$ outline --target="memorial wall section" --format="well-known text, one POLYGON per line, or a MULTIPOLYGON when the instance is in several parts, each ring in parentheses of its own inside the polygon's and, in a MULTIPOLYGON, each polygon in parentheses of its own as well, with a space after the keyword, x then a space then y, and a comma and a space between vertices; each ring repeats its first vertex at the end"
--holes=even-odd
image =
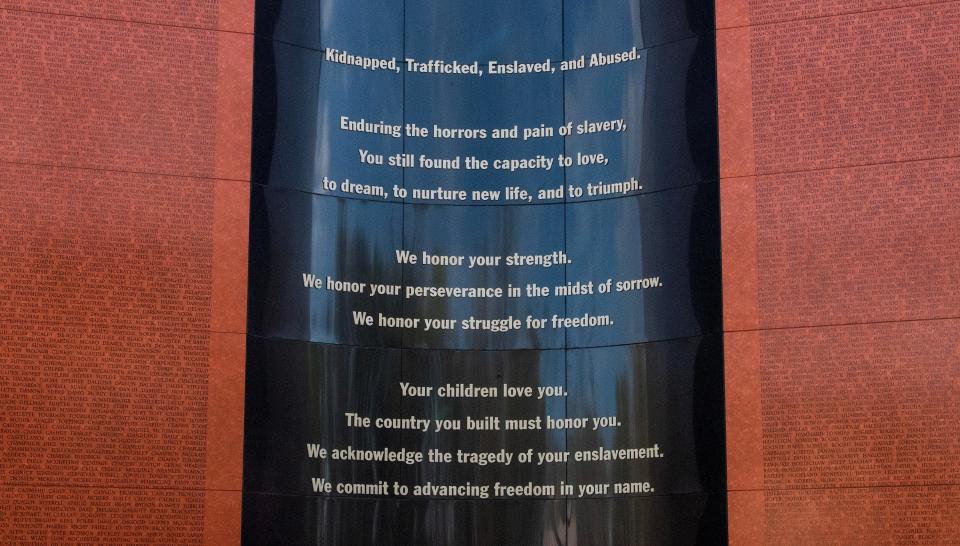
POLYGON ((89 543, 226 544, 239 542, 249 178, 253 2, 176 2, 3 0, 0 4, 0 416, 0 543, 89 543))
POLYGON ((899 0, 790 2, 778 0, 717 0, 717 24, 723 229, 724 311, 730 541, 736 544, 856 543, 955 544, 960 536, 960 160, 960 3, 899 0))
POLYGON ((833 1, 718 0, 715 13, 720 155, 710 159, 711 14, 698 2, 577 3, 544 1, 458 12, 455 4, 343 2, 265 2, 255 38, 253 0, 98 1, 0 0, 0 542, 210 544, 246 542, 441 541, 565 544, 714 541, 728 531, 731 544, 868 543, 951 544, 960 536, 960 315, 960 86, 960 3, 916 0, 833 1), (634 463, 434 464, 330 460, 330 449, 390 449, 519 453, 635 448, 653 456, 634 463), (337 483, 542 484, 640 483, 637 493, 478 499, 327 494, 337 483), (464 431, 441 434, 347 428, 344 413, 372 416, 464 419, 468 417, 615 417, 620 426, 597 430, 464 431), (500 317, 609 315, 612 326, 509 332, 373 328, 355 324, 353 311, 415 317, 500 317), (358 162, 360 147, 377 155, 525 157, 605 153, 608 164, 514 173, 390 168, 358 162), (625 120, 622 132, 496 140, 378 135, 340 129, 340 117, 429 128, 555 127, 563 121, 625 120), (325 46, 371 57, 553 62, 558 74, 482 76, 376 71, 321 59, 325 46), (393 187, 459 190, 578 186, 633 178, 642 186, 623 196, 564 197, 535 203, 455 202, 393 197, 393 187), (445 301, 325 291, 326 277, 387 285, 522 286, 522 298, 445 301), (572 261, 550 267, 462 269, 397 263, 396 250, 442 255, 559 254, 572 261), (411 385, 558 386, 561 396, 473 398, 404 397, 400 380, 411 385), (526 296, 526 288, 606 280, 640 279, 636 293, 526 296), (608 66, 559 71, 558 61, 638 46, 637 58, 608 66), (387 199, 323 188, 323 177, 389 188, 387 199), (722 243, 723 328, 713 282, 717 209, 722 243), (252 233, 250 334, 247 339, 247 233, 252 233), (246 475, 241 477, 245 395, 247 399, 246 475), (255 40, 258 98, 252 99, 255 40), (308 289, 303 273, 321 280, 308 289))
POLYGON ((628 5, 618 0, 505 2, 350 0, 258 1, 256 35, 243 534, 246 544, 271 543, 277 536, 296 544, 620 544, 725 542, 726 534, 716 84, 712 2, 645 0, 628 5))

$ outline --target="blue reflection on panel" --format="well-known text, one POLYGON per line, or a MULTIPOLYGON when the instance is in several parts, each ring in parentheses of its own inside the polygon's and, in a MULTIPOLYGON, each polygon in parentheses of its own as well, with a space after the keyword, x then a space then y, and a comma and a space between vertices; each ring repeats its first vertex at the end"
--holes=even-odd
POLYGON ((479 485, 536 483, 554 485, 566 478, 566 467, 561 464, 520 463, 517 459, 518 452, 556 452, 566 449, 565 431, 546 428, 515 430, 509 428, 508 419, 526 424, 537 418, 561 419, 567 415, 565 397, 508 397, 503 395, 503 384, 516 388, 550 386, 567 390, 564 352, 560 351, 481 351, 403 350, 403 380, 414 386, 433 386, 434 392, 449 385, 469 385, 498 388, 498 397, 405 396, 398 415, 426 415, 438 419, 460 420, 463 428, 426 434, 410 433, 404 436, 411 448, 425 453, 432 448, 455 454, 459 451, 474 453, 498 453, 502 450, 512 455, 508 465, 504 459, 484 465, 455 462, 404 466, 401 471, 404 483, 463 484, 468 482, 479 485), (470 430, 471 426, 496 428, 470 430), (465 422, 469 418, 475 425, 465 422))
POLYGON ((418 544, 578 546, 608 545, 625 546, 651 545, 726 544, 727 527, 725 495, 686 495, 609 499, 586 499, 559 501, 524 501, 516 500, 489 502, 447 500, 441 501, 402 501, 394 499, 349 499, 244 493, 244 511, 259 514, 258 518, 243 518, 244 544, 276 544, 279 536, 284 544, 298 545, 367 544, 404 546, 418 544))
POLYGON ((326 48, 333 48, 361 55, 387 58, 402 55, 404 40, 404 11, 406 2, 389 0, 313 0, 321 5, 321 47, 326 48))
POLYGON ((317 146, 317 99, 321 61, 318 52, 287 44, 259 38, 255 41, 255 80, 252 151, 251 156, 251 180, 256 183, 266 183, 269 179, 288 180, 292 187, 299 187, 304 179, 309 182, 315 163, 312 152, 317 146))
POLYGON ((255 99, 254 133, 252 175, 255 182, 319 193, 324 192, 323 177, 337 181, 342 193, 352 196, 364 195, 341 190, 345 181, 388 188, 403 184, 402 171, 361 163, 359 149, 386 156, 403 152, 403 139, 399 134, 362 132, 354 130, 342 130, 341 126, 351 127, 350 122, 402 126, 402 75, 387 71, 367 71, 336 63, 322 63, 320 52, 282 43, 258 40, 257 59, 258 81, 263 84, 255 99))
POLYGON ((447 188, 471 190, 502 190, 508 186, 520 186, 531 192, 547 187, 556 187, 564 182, 563 170, 556 165, 556 156, 563 152, 562 137, 532 138, 525 141, 520 138, 490 139, 493 129, 507 129, 518 125, 518 135, 525 128, 536 128, 542 125, 556 127, 563 123, 563 81, 558 75, 540 74, 517 77, 494 76, 449 78, 441 78, 434 75, 408 74, 405 89, 405 109, 407 121, 426 127, 484 129, 489 137, 484 139, 448 138, 406 138, 407 152, 420 156, 447 158, 473 156, 490 162, 490 167, 483 170, 433 170, 416 167, 407 171, 406 185, 411 188, 432 188, 440 186, 447 188), (538 158, 538 155, 553 162, 549 170, 540 168, 512 171, 496 168, 494 162, 498 160, 538 158))
MULTIPOLYGON (((568 168, 567 183, 583 186, 636 179, 647 192, 716 180, 718 171, 716 135, 716 104, 714 92, 714 62, 713 41, 712 37, 690 39, 645 50, 638 61, 599 68, 579 70, 566 74, 566 118, 578 127, 583 121, 598 122, 623 119, 626 124, 625 131, 576 134, 566 139, 566 155, 605 153, 609 164, 568 168)), ((615 193, 605 195, 598 192, 597 198, 619 196, 615 193)))
POLYGON ((369 327, 361 328, 354 323, 353 312, 399 314, 401 303, 397 298, 375 299, 369 295, 369 283, 401 284, 401 268, 393 258, 394 250, 401 247, 402 205, 315 196, 301 192, 254 187, 251 204, 251 230, 249 332, 274 337, 356 345, 399 346, 400 334, 394 330, 369 327), (328 285, 328 279, 352 284, 328 285), (366 283, 361 290, 357 283, 366 283))
POLYGON ((638 0, 630 3, 619 0, 565 0, 563 4, 564 22, 564 41, 565 53, 568 57, 587 52, 612 52, 622 49, 625 43, 642 47, 652 47, 698 35, 703 36, 713 31, 713 0, 638 0))
POLYGON ((438 2, 427 0, 407 0, 405 4, 406 40, 406 56, 416 58, 434 58, 465 61, 508 60, 542 60, 546 58, 559 59, 562 54, 562 0, 533 0, 514 2, 469 0, 454 2, 438 2))
POLYGON ((717 191, 716 185, 697 185, 679 189, 619 199, 570 204, 495 207, 438 205, 407 205, 330 197, 268 187, 255 187, 253 199, 250 312, 250 332, 260 335, 321 342, 421 348, 500 349, 586 347, 643 342, 699 335, 720 330, 719 253, 717 191), (430 294, 434 287, 500 289, 486 298, 430 294), (540 255, 550 259, 541 265, 508 266, 510 259, 540 255), (380 322, 380 317, 420 318, 414 325, 392 326, 380 322), (520 326, 465 324, 467 320, 520 320, 520 326), (376 320, 373 326, 358 325, 355 312, 366 312, 376 320), (470 256, 499 260, 498 265, 470 265, 470 256), (397 252, 410 251, 419 262, 401 265, 397 252), (371 294, 373 284, 397 286, 396 291, 371 294), (446 324, 428 327, 425 319, 445 319, 446 324), (539 327, 531 327, 528 317, 548 321, 539 327), (541 296, 528 291, 533 285, 545 291, 541 296), (339 287, 330 281, 364 283, 339 287), (581 319, 581 323, 559 323, 562 318, 581 319), (521 291, 518 297, 510 297, 510 288, 521 291), (423 289, 424 293, 408 292, 408 288, 423 289))
POLYGON ((361 161, 360 149, 372 155, 388 156, 403 153, 403 139, 400 133, 388 128, 388 134, 382 134, 341 129, 342 125, 350 128, 350 122, 381 124, 398 127, 402 124, 402 76, 388 71, 372 71, 358 70, 353 67, 334 63, 323 63, 320 78, 317 121, 318 137, 315 151, 304 150, 313 160, 312 173, 289 172, 292 178, 275 177, 282 181, 280 185, 318 193, 328 193, 321 184, 324 176, 339 183, 340 194, 382 201, 385 197, 365 196, 345 189, 343 185, 349 181, 357 184, 381 186, 388 190, 403 185, 403 173, 401 169, 375 165, 361 161))
POLYGON ((256 0, 255 32, 257 36, 309 48, 320 49, 320 22, 321 0, 256 0))
MULTIPOLYGON (((569 184, 582 185, 636 180, 645 192, 716 180, 718 169, 713 35, 691 37, 639 51, 638 60, 607 66, 544 74, 501 76, 444 75, 371 70, 325 61, 321 51, 258 39, 256 66, 257 80, 252 167, 253 181, 319 193, 346 193, 325 189, 321 179, 377 185, 387 189, 386 199, 397 200, 392 187, 501 190, 517 185, 532 193, 569 184), (489 161, 543 157, 554 161, 549 170, 466 169, 467 155, 489 161), (605 165, 571 166, 565 173, 556 160, 561 153, 571 156, 603 153, 609 162, 605 165), (624 131, 580 132, 584 122, 625 121, 624 131), (388 125, 378 133, 341 129, 341 120, 388 125), (434 128, 484 130, 488 138, 471 138, 436 132, 434 128), (400 130, 408 122, 427 129, 427 137, 381 134, 400 130), (456 168, 427 168, 420 158, 461 160, 456 168), (389 157, 401 153, 413 154, 413 166, 403 169, 388 164, 389 157), (523 140, 522 129, 542 126, 555 132, 523 140), (360 149, 385 157, 381 166, 360 161, 360 149), (492 138, 493 130, 519 127, 519 138, 492 138), (573 124, 572 136, 561 137, 556 129, 565 122, 573 124)), ((619 194, 600 192, 576 200, 608 198, 619 194)), ((345 192, 353 197, 379 200, 383 197, 345 192)), ((443 33, 430 39, 444 43, 452 38, 443 33)), ((561 55, 549 55, 557 69, 561 55)), ((424 200, 408 193, 407 201, 424 200)), ((598 49, 584 49, 585 56, 598 49)))
MULTIPOLYGON (((567 379, 571 387, 567 405, 568 416, 614 417, 616 426, 586 427, 567 431, 567 448, 574 452, 583 451, 596 453, 600 450, 646 449, 642 457, 624 460, 585 460, 570 462, 567 481, 578 484, 634 484, 650 482, 651 494, 662 495, 723 492, 725 465, 722 347, 719 336, 707 336, 635 345, 569 350, 567 358, 567 379)), ((584 496, 608 496, 625 495, 612 487, 608 492, 597 491, 584 496)))
POLYGON ((563 298, 547 297, 509 297, 509 287, 524 291, 527 285, 553 286, 563 284, 564 269, 563 265, 508 267, 503 265, 514 252, 523 255, 553 255, 564 248, 563 226, 564 214, 562 205, 499 207, 483 207, 428 205, 406 205, 404 217, 404 244, 407 249, 436 256, 462 256, 464 266, 454 267, 410 265, 404 267, 404 282, 411 286, 483 287, 502 288, 504 295, 498 298, 404 298, 404 312, 410 316, 450 317, 458 320, 458 328, 429 332, 408 330, 403 338, 406 347, 440 347, 470 349, 552 348, 564 347, 564 331, 556 329, 526 329, 526 318, 564 314, 563 298), (522 321, 522 329, 503 332, 461 329, 460 321, 472 317, 483 319, 502 319, 510 317, 522 321), (469 256, 502 258, 500 266, 469 266, 469 256))
MULTIPOLYGON (((329 498, 245 493, 243 502, 246 513, 258 514, 256 518, 245 517, 243 521, 244 544, 339 545, 343 544, 396 546, 421 545, 536 545, 543 546, 567 544, 567 501, 503 500, 491 502, 452 500, 418 500, 329 498)), ((673 514, 672 521, 692 514, 687 510, 677 510, 671 502, 658 515, 673 514)), ((581 540, 579 544, 589 544, 588 540, 581 540)))
POLYGON ((610 291, 604 294, 567 297, 567 316, 610 314, 615 324, 607 328, 576 328, 568 330, 568 347, 611 345, 699 335, 720 329, 720 253, 718 232, 718 193, 715 185, 699 185, 690 187, 627 198, 567 205, 567 248, 574 262, 567 266, 568 281, 609 282, 610 291))
POLYGON ((457 56, 502 55, 504 43, 521 52, 535 55, 543 51, 542 41, 556 39, 562 33, 566 55, 579 51, 614 51, 626 43, 640 47, 649 47, 711 32, 713 28, 713 2, 709 0, 639 0, 628 3, 617 0, 556 0, 521 3, 468 1, 433 3, 409 0, 403 2, 392 0, 257 0, 256 35, 315 49, 326 47, 343 48, 370 55, 400 55, 402 46, 401 30, 405 32, 410 46, 408 54, 433 57, 445 55, 452 59, 457 56), (424 29, 430 29, 436 36, 423 38, 424 29))
POLYGON ((259 0, 257 4, 250 252, 248 364, 243 533, 245 543, 342 543, 587 544, 722 543, 726 536, 724 487, 716 97, 711 0, 534 0, 527 2, 348 0, 259 0), (583 450, 659 444, 664 458, 628 463, 612 461, 521 467, 321 461, 304 456, 309 441, 374 449, 583 450), (555 482, 581 483, 652 482, 657 490, 588 498, 457 500, 453 498, 328 498, 311 492, 312 477, 359 483, 555 482), (342 413, 353 410, 393 417, 617 416, 619 427, 595 430, 463 431, 442 435, 344 428, 342 413), (551 61, 555 70, 547 74, 482 76, 373 71, 325 60, 324 47, 383 59, 439 59, 469 63, 551 61), (398 396, 400 380, 433 385, 458 382, 562 385, 569 395, 556 399, 441 399, 398 396), (606 192, 521 205, 500 200, 446 202, 413 194, 413 190, 529 190, 635 180, 644 187, 625 194, 606 192), (471 299, 369 295, 369 285, 524 288, 531 283, 551 289, 579 281, 593 284, 591 295, 471 299), (479 268, 399 264, 395 250, 455 256, 567 253, 569 265, 479 268), (625 131, 505 139, 433 136, 433 128, 495 130, 623 119, 625 131), (460 320, 539 317, 610 316, 610 325, 499 332, 462 330, 460 320), (455 319, 457 327, 432 331, 358 326, 354 311, 400 317, 455 319), (486 160, 552 157, 552 169, 465 170, 466 155, 486 160), (560 61, 637 47, 636 61, 560 72, 560 61), (428 129, 427 137, 341 130, 341 117, 394 126, 412 122, 428 129), (387 157, 410 153, 415 162, 408 167, 360 163, 360 149, 387 157), (558 168, 556 156, 605 153, 607 164, 558 168), (597 287, 606 280, 640 282, 634 290, 597 294, 597 287), (328 289, 326 278, 367 283, 363 293, 328 289), (460 158, 460 168, 424 169, 420 158, 460 158), (384 194, 341 186, 348 179, 384 194), (306 287, 303 275, 317 275, 319 287, 306 287))
POLYGON ((580 499, 568 501, 569 533, 563 544, 578 545, 604 545, 631 546, 667 544, 674 545, 727 545, 726 495, 722 493, 663 496, 626 497, 615 499, 580 499))
POLYGON ((312 494, 312 477, 324 477, 347 483, 376 483, 382 480, 400 480, 401 470, 398 465, 364 461, 333 460, 332 456, 309 455, 307 444, 313 444, 329 450, 351 447, 372 451, 387 446, 398 449, 402 444, 402 431, 388 429, 347 427, 344 414, 348 412, 374 417, 398 414, 401 402, 397 385, 401 378, 401 351, 393 349, 367 348, 267 339, 251 336, 248 340, 248 365, 246 375, 244 481, 246 490, 284 494, 312 494))

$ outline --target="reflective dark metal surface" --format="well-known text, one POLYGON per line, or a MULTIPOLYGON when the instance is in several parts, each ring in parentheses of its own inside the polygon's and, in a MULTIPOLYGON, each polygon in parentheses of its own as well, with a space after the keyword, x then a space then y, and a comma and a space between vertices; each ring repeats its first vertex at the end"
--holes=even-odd
MULTIPOLYGON (((366 199, 372 198, 324 190, 322 178, 412 189, 501 190, 506 186, 518 186, 532 193, 562 185, 620 181, 636 178, 647 192, 717 180, 715 69, 713 35, 695 36, 640 51, 639 61, 561 73, 518 76, 444 77, 433 75, 361 70, 351 66, 323 62, 323 52, 258 38, 255 68, 259 91, 255 97, 255 138, 252 168, 256 182, 273 186, 366 199), (529 138, 525 140, 407 138, 338 130, 341 116, 396 125, 414 123, 421 127, 492 128, 558 126, 570 120, 576 129, 581 123, 625 119, 627 126, 624 132, 529 138), (573 167, 564 172, 559 168, 526 171, 405 169, 359 163, 359 148, 387 156, 402 153, 441 158, 471 155, 491 159, 605 153, 609 164, 573 167)), ((545 53, 531 56, 530 61, 563 58, 545 53)), ((602 199, 610 196, 586 196, 578 200, 602 199)), ((403 201, 388 193, 387 201, 403 201)), ((406 202, 423 202, 410 196, 406 202)))
MULTIPOLYGON (((662 342, 564 351, 462 351, 391 349, 321 344, 250 337, 249 349, 245 483, 254 491, 310 495, 312 476, 334 476, 350 484, 399 480, 403 483, 465 484, 522 483, 557 484, 631 483, 648 481, 659 485, 651 494, 721 493, 724 481, 722 395, 714 386, 721 381, 722 348, 717 337, 696 337, 662 342), (305 445, 312 443, 335 449, 404 449, 425 454, 433 448, 448 452, 495 453, 501 451, 572 452, 566 461, 534 460, 524 465, 516 458, 479 466, 464 463, 422 464, 308 458, 305 445), (568 395, 542 398, 461 398, 401 395, 400 386, 443 388, 465 384, 478 387, 529 386, 554 387, 568 395), (411 416, 461 420, 460 428, 426 431, 349 427, 344 416, 348 413, 374 418, 411 416), (599 451, 652 447, 660 457, 616 461, 588 460, 599 451), (547 419, 586 418, 581 428, 552 428, 547 419), (593 417, 614 419, 618 425, 594 428, 593 417), (510 430, 509 420, 538 426, 535 430, 510 430), (478 426, 487 426, 494 416, 497 430, 472 429, 466 415, 478 426)), ((612 490, 584 496, 618 496, 612 490)), ((562 498, 559 492, 538 497, 562 498)))
POLYGON ((726 521, 716 91, 712 2, 702 0, 451 2, 364 0, 257 0, 243 527, 244 544, 710 544, 726 542, 726 521), (326 47, 368 57, 465 62, 559 62, 638 48, 636 60, 608 66, 517 76, 469 76, 369 70, 325 60, 326 47), (506 159, 604 154, 606 163, 517 170, 433 169, 362 163, 359 151, 412 157, 506 159), (511 464, 392 462, 312 457, 310 448, 403 451, 405 457, 431 452, 513 454, 511 464), (398 263, 396 251, 456 256, 565 255, 570 261, 541 266, 471 268, 398 263), (523 297, 441 298, 369 295, 369 285, 522 288, 523 297), (499 191, 514 187, 531 193, 562 188, 555 197, 525 200, 455 201, 413 196, 414 190, 499 191), (433 138, 432 127, 492 130, 559 126, 570 122, 574 133, 498 139, 433 138), (554 388, 563 395, 535 397, 439 397, 436 388, 457 384, 554 388), (445 330, 358 325, 356 314, 454 319, 458 327, 445 330), (348 416, 460 421, 460 429, 422 431, 358 425, 348 416), (411 123, 432 130, 428 137, 341 130, 341 117, 399 126, 411 123), (391 484, 472 485, 463 497, 431 493, 396 495, 391 484), (339 483, 388 484, 383 496, 313 489, 319 477, 339 483), (559 318, 608 317, 601 326, 526 328, 526 318, 559 318), (634 180, 643 186, 627 193, 570 196, 565 189, 634 180), (525 327, 499 332, 461 329, 460 320, 518 318, 525 327), (555 486, 532 495, 511 497, 492 495, 494 485, 530 484, 555 486), (626 122, 623 131, 576 134, 578 124, 620 120, 626 122), (571 284, 590 292, 530 297, 527 285, 554 288, 571 284), (519 462, 516 454, 568 453, 564 461, 519 462), (342 190, 345 181, 384 188, 383 196, 342 190), (549 428, 546 420, 587 418, 584 427, 549 428), (366 283, 361 291, 331 290, 326 280, 366 283), (642 448, 630 460, 604 458, 603 451, 642 448), (430 396, 404 395, 400 384, 434 388, 430 396), (528 422, 530 430, 507 430, 506 421, 528 422), (609 418, 594 430, 592 418, 609 418), (616 282, 635 282, 618 292, 616 282))
POLYGON ((257 335, 329 343, 426 348, 497 349, 588 347, 671 339, 719 331, 720 319, 719 250, 716 184, 703 184, 643 195, 576 204, 495 206, 406 205, 339 198, 265 187, 254 188, 251 237, 259 244, 251 249, 250 332, 257 335), (506 332, 380 328, 356 326, 353 310, 394 317, 493 318, 542 318, 596 316, 608 316, 613 324, 600 328, 552 328, 511 330, 506 332), (497 287, 536 285, 553 289, 572 283, 589 284, 593 294, 539 297, 467 299, 370 295, 370 282, 409 286, 497 287), (397 264, 395 250, 405 249, 417 254, 469 256, 550 255, 557 250, 565 252, 573 263, 546 267, 455 267, 397 264), (327 290, 329 280, 367 283, 362 292, 327 290), (656 278, 656 286, 635 289, 625 284, 619 292, 616 283, 656 278), (304 274, 321 278, 322 289, 304 286, 304 274), (599 295, 599 284, 611 279, 611 292, 599 295))
POLYGON ((704 544, 726 544, 726 509, 724 495, 690 495, 557 501, 400 501, 393 499, 357 499, 249 494, 245 498, 245 510, 258 514, 259 519, 245 518, 243 524, 245 542, 255 544, 275 544, 277 537, 284 537, 287 544, 369 544, 405 546, 411 544, 502 545, 555 545, 588 546, 614 544, 620 546, 704 544))

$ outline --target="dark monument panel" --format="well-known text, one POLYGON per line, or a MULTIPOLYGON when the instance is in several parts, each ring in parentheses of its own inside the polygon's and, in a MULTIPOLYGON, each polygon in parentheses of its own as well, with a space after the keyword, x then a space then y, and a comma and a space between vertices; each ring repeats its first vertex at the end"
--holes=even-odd
MULTIPOLYGON (((439 202, 427 193, 431 189, 504 191, 506 187, 517 186, 533 194, 573 183, 586 189, 581 196, 544 197, 536 202, 569 202, 604 199, 717 181, 716 136, 716 118, 714 36, 705 34, 637 51, 636 61, 565 72, 537 73, 515 77, 485 75, 449 77, 406 71, 400 53, 384 54, 396 58, 399 70, 369 70, 325 60, 326 52, 258 37, 255 66, 257 81, 252 169, 254 183, 376 201, 439 202), (515 171, 507 169, 437 169, 420 160, 454 158, 479 157, 491 161, 542 157, 553 165, 515 171), (515 126, 532 130, 525 139, 491 138, 494 130, 515 126), (554 128, 571 123, 571 137, 535 133, 540 126, 554 128), (484 130, 488 138, 457 137, 449 129, 484 130), (606 163, 579 165, 579 157, 604 153, 606 163), (578 159, 570 168, 561 168, 555 158, 561 153, 578 159), (378 125, 376 131, 345 130, 352 122, 378 125), (361 160, 360 150, 384 157, 382 165, 361 160), (589 124, 617 122, 613 130, 593 132, 589 124), (364 193, 349 184, 383 188, 383 195, 364 193), (415 124, 429 136, 410 136, 404 124, 415 124), (615 192, 610 185, 633 181, 636 189, 615 192), (409 163, 390 165, 390 158, 409 153, 409 163), (406 199, 395 194, 394 187, 408 189, 406 199)), ((551 52, 531 56, 527 63, 550 58, 555 65, 580 50, 562 52, 559 38, 551 52)), ((475 203, 499 206, 501 200, 475 203)))
POLYGON ((720 329, 719 247, 716 185, 697 185, 644 195, 586 203, 503 206, 408 205, 340 198, 255 186, 252 201, 250 323, 251 334, 328 343, 419 348, 508 349, 584 347, 643 342, 699 335, 720 329), (421 291, 438 287, 500 289, 499 295, 484 297, 442 297, 421 291), (498 258, 501 264, 530 255, 550 258, 536 266, 469 266, 469 256, 498 258), (492 331, 465 328, 464 320, 519 320, 519 326, 492 331), (450 267, 424 263, 450 256, 462 258, 462 266, 450 267), (387 318, 421 318, 412 326, 385 327, 387 318), (420 263, 399 264, 397 256, 403 249, 415 254, 420 263), (425 318, 455 321, 449 328, 427 328, 425 318), (372 292, 374 284, 398 287, 396 293, 372 292), (356 312, 368 313, 374 325, 358 324, 356 312), (548 289, 548 295, 533 295, 538 290, 548 289), (544 321, 534 328, 531 319, 544 321))
MULTIPOLYGON (((512 501, 492 484, 554 486, 531 496, 545 498, 619 497, 637 493, 661 495, 722 492, 724 484, 723 395, 715 386, 722 381, 721 347, 716 337, 691 338, 646 344, 572 350, 468 351, 391 349, 322 344, 251 337, 248 352, 245 490, 278 494, 399 497, 395 486, 477 486, 455 497, 512 501), (356 494, 348 490, 316 490, 321 477, 335 486, 386 484, 382 492, 356 494), (375 452, 390 453, 390 459, 377 459, 375 452)), ((412 490, 413 497, 444 499, 449 493, 412 490)))
POLYGON ((246 542, 528 544, 714 543, 726 540, 716 89, 711 2, 647 0, 628 6, 605 0, 591 4, 546 0, 518 4, 291 1, 258 2, 252 189, 243 534, 246 542))

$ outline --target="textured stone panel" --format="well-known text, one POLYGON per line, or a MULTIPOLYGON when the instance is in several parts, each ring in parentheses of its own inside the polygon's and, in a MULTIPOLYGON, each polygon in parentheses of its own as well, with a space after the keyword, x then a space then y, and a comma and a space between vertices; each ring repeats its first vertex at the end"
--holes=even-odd
POLYGON ((242 484, 243 442, 246 339, 242 333, 210 333, 209 346, 210 357, 207 380, 205 415, 207 425, 205 437, 206 441, 205 449, 206 461, 203 469, 206 489, 240 492, 242 484))
POLYGON ((750 9, 750 0, 715 0, 715 20, 716 28, 719 29, 748 26, 750 23, 749 19, 750 9))
POLYGON ((954 317, 960 315, 960 183, 960 159, 950 159, 757 177, 756 187, 758 290, 760 327, 772 327, 954 317))
POLYGON ((752 103, 757 173, 796 171, 960 155, 957 128, 960 124, 960 41, 955 38, 960 26, 960 2, 935 4, 751 27, 752 103))
POLYGON ((243 182, 206 180, 201 177, 248 179, 252 37, 253 0, 142 2, 0 0, 0 179, 5 198, 0 199, 0 543, 221 544, 239 543, 244 344, 243 334, 215 334, 211 329, 243 332, 245 321, 246 222, 249 186, 243 182))
POLYGON ((203 544, 210 546, 236 545, 241 543, 241 514, 242 496, 239 491, 229 491, 207 490, 204 494, 204 513, 203 544))
POLYGON ((204 529, 204 492, 148 489, 76 488, 53 485, 42 486, 0 485, 0 543, 9 544, 202 544, 204 529))
MULTIPOLYGON (((813 0, 800 2, 792 0, 747 0, 749 5, 749 23, 754 25, 780 21, 789 21, 872 11, 902 7, 923 5, 933 3, 929 0, 813 0)), ((719 0, 718 4, 723 3, 728 0, 719 0)), ((735 0, 736 5, 744 0, 735 0)))
POLYGON ((752 175, 755 171, 755 163, 750 56, 750 27, 719 30, 716 35, 717 49, 718 124, 719 132, 720 174, 721 178, 752 175))
POLYGON ((97 324, 83 326, 34 322, 0 322, 0 463, 0 483, 13 484, 203 489, 204 485, 207 423, 207 365, 209 358, 209 332, 166 332, 97 324))
POLYGON ((214 180, 213 185, 214 197, 212 270, 211 277, 212 286, 211 291, 210 327, 213 331, 242 333, 246 331, 248 248, 250 197, 250 184, 245 182, 222 180, 214 180))
POLYGON ((723 303, 723 323, 725 331, 752 330, 758 329, 757 219, 756 179, 752 177, 721 179, 721 227, 722 249, 723 303))
POLYGON ((209 28, 216 28, 218 20, 218 0, 169 0, 162 2, 145 0, 1 0, 0 8, 5 8, 55 14, 71 15, 130 21, 136 21, 170 25, 209 28))
POLYGON ((161 2, 145 0, 0 0, 0 8, 56 14, 70 15, 194 28, 217 29, 239 32, 253 33, 254 0, 168 0, 161 2))
POLYGON ((763 544, 779 545, 870 544, 954 545, 960 533, 960 487, 950 486, 874 488, 861 489, 849 488, 818 490, 782 490, 766 492, 764 506, 765 515, 763 544))
POLYGON ((202 176, 213 176, 215 166, 218 51, 217 32, 16 11, 0 10, 0 158, 13 162, 202 176))
POLYGON ((760 332, 727 332, 724 336, 724 388, 727 464, 727 487, 729 491, 758 490, 764 486, 764 459, 760 361, 760 332))
POLYGON ((760 333, 760 390, 764 453, 763 474, 765 488, 838 487, 960 483, 960 338, 960 319, 766 331, 760 333))
POLYGON ((763 516, 764 494, 763 490, 737 491, 731 489, 728 493, 728 543, 737 546, 760 546, 764 545, 763 536, 763 530, 764 520, 763 516))
POLYGON ((45 323, 68 323, 141 329, 208 330, 210 321, 214 186, 207 180, 113 172, 0 164, 0 178, 9 197, 0 201, 0 314, 4 319, 45 323))

